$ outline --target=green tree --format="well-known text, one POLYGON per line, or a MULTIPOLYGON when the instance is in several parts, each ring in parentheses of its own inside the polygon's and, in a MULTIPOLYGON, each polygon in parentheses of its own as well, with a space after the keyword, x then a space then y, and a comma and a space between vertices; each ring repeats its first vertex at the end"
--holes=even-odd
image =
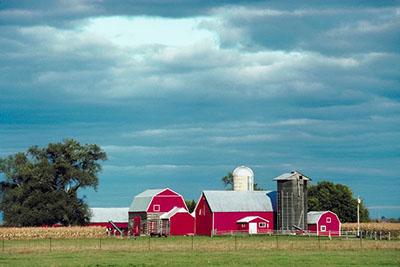
POLYGON ((11 155, 4 159, 0 158, 0 171, 3 175, 0 185, 1 200, 0 208, 3 212, 3 221, 5 226, 30 226, 51 225, 57 223, 65 225, 83 225, 89 223, 90 215, 88 206, 78 195, 78 189, 90 187, 97 189, 98 183, 97 175, 101 170, 101 166, 98 161, 107 159, 106 154, 97 145, 91 144, 81 145, 76 140, 66 139, 61 143, 50 143, 47 147, 41 148, 33 146, 25 153, 19 153, 11 155))
MULTIPOLYGON (((323 211, 328 210, 333 212, 337 214, 341 222, 357 222, 357 198, 353 198, 353 193, 349 187, 345 185, 339 184, 335 184, 331 182, 327 181, 321 181, 316 186, 312 185, 308 187, 308 211, 323 211)), ((360 209, 360 222, 368 222, 370 221, 368 209, 364 206, 361 200, 360 209)))
MULTIPOLYGON (((230 171, 226 176, 222 177, 221 179, 224 184, 224 188, 226 188, 226 190, 233 190, 233 175, 230 171)), ((263 189, 258 186, 258 183, 254 183, 253 190, 258 191, 262 191, 263 189)))
POLYGON ((191 200, 185 200, 186 205, 190 213, 192 213, 193 212, 195 208, 197 203, 196 202, 194 199, 193 200, 189 201, 191 200))

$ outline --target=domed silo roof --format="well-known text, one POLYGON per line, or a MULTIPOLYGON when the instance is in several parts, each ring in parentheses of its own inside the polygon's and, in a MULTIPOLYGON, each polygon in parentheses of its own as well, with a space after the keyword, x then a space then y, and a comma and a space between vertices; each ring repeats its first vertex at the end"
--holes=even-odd
POLYGON ((240 166, 236 168, 235 168, 232 174, 234 175, 232 176, 237 176, 254 177, 254 172, 248 167, 244 166, 240 166))

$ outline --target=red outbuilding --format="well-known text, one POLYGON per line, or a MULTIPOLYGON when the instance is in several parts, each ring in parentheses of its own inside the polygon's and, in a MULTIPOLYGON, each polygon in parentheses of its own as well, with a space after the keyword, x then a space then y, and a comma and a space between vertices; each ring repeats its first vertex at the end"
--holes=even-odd
POLYGON ((308 231, 313 234, 320 235, 325 235, 340 236, 341 224, 340 220, 336 214, 330 211, 310 211, 307 215, 308 231))
POLYGON ((258 216, 249 216, 244 218, 237 221, 238 227, 238 231, 243 232, 245 232, 251 234, 263 234, 272 232, 272 231, 269 227, 269 221, 265 219, 258 216))
POLYGON ((160 218, 163 222, 165 220, 169 222, 170 227, 169 232, 170 235, 193 235, 195 232, 195 219, 186 209, 182 208, 175 207, 170 211, 160 216, 160 218))
POLYGON ((206 235, 210 236, 239 231, 237 222, 248 217, 258 217, 267 221, 268 221, 268 227, 266 227, 265 231, 273 231, 273 211, 274 213, 272 202, 268 195, 272 191, 203 191, 195 209, 196 223, 196 234, 201 235, 206 235))
POLYGON ((137 195, 133 200, 129 209, 129 227, 134 232, 139 234, 162 235, 168 235, 170 226, 168 222, 160 219, 160 216, 170 211, 176 207, 188 210, 186 205, 182 196, 170 189, 166 188, 164 189, 153 189, 147 190, 137 195))

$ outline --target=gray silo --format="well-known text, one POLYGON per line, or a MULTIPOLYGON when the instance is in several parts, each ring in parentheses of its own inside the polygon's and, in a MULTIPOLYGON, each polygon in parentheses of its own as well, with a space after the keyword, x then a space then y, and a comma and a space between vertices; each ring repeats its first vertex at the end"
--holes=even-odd
POLYGON ((285 173, 272 180, 277 181, 277 220, 276 229, 284 231, 307 230, 307 212, 308 208, 307 201, 307 184, 311 179, 296 171, 289 173, 285 173))

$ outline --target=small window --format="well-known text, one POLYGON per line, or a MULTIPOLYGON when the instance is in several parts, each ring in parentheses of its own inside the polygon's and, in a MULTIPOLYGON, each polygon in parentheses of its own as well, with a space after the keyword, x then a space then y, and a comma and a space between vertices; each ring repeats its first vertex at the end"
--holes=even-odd
POLYGON ((331 217, 327 217, 326 220, 327 223, 331 223, 331 217))
POLYGON ((260 228, 265 228, 266 227, 266 223, 264 222, 260 222, 259 225, 260 228))
POLYGON ((326 226, 324 225, 321 226, 321 231, 324 232, 326 231, 326 226))
POLYGON ((153 211, 157 212, 160 211, 160 205, 156 204, 154 205, 153 206, 153 211))
POLYGON ((205 216, 205 213, 206 209, 205 205, 203 205, 203 216, 205 216))
POLYGON ((202 209, 200 207, 199 212, 199 216, 203 215, 202 214, 202 209))
POLYGON ((241 224, 242 228, 244 228, 246 224, 244 223, 241 224))

